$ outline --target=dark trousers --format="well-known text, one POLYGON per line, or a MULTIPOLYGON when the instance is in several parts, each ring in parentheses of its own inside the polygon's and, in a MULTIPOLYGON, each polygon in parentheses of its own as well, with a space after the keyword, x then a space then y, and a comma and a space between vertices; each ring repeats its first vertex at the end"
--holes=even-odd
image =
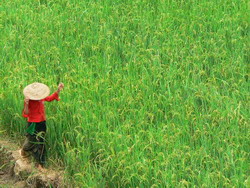
MULTIPOLYGON (((45 162, 45 153, 46 155, 45 142, 46 125, 46 121, 42 121, 44 122, 34 123, 36 124, 35 129, 35 131, 33 135, 26 133, 26 139, 23 145, 23 150, 26 152, 31 153, 37 162, 43 166, 44 166, 45 162)), ((27 128, 33 123, 29 122, 27 128)))

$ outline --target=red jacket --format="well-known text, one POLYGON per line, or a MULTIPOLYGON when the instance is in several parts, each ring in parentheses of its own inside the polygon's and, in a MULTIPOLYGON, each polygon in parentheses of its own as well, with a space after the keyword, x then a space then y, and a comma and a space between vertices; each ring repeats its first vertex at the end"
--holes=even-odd
MULTIPOLYGON (((36 101, 37 100, 31 100, 29 101, 29 105, 28 107, 29 113, 27 114, 24 113, 24 109, 22 112, 23 117, 27 118, 28 122, 41 122, 46 120, 45 110, 44 105, 44 101, 46 101, 50 102, 54 100, 60 101, 58 100, 60 100, 57 92, 56 92, 49 96, 44 99, 36 101)), ((25 103, 24 106, 26 105, 25 103)))

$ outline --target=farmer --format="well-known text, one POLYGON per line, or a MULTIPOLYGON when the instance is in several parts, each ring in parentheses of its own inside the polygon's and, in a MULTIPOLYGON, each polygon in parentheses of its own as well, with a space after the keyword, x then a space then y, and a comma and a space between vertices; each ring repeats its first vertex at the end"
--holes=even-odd
POLYGON ((46 131, 46 118, 45 114, 44 101, 50 102, 54 100, 59 101, 59 92, 63 89, 64 85, 63 83, 60 83, 56 92, 49 96, 50 91, 48 87, 44 84, 35 82, 25 87, 23 92, 25 97, 24 104, 24 108, 22 113, 23 117, 27 118, 28 123, 26 133, 26 139, 20 152, 20 153, 23 158, 27 158, 31 153, 35 159, 37 163, 37 167, 40 171, 44 171, 45 157, 45 139, 44 139, 46 131))

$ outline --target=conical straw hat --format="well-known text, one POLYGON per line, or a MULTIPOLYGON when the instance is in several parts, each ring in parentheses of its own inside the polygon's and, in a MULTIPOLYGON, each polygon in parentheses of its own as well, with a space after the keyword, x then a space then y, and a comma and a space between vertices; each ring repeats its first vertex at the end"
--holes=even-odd
POLYGON ((50 90, 48 86, 44 84, 36 82, 34 83, 33 83, 25 87, 23 91, 24 96, 27 97, 31 100, 40 100, 45 98, 50 94, 50 90))

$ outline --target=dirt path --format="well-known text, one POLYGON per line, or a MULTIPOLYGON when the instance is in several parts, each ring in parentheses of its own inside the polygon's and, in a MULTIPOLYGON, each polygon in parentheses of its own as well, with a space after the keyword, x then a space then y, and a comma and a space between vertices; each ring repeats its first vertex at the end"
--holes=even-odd
POLYGON ((24 181, 21 181, 17 179, 13 176, 11 163, 13 163, 15 158, 19 158, 18 154, 17 150, 17 146, 9 141, 5 138, 1 137, 0 144, 0 160, 1 158, 0 165, 0 187, 12 188, 17 187, 26 187, 24 181))
POLYGON ((0 173, 0 187, 3 188, 23 188, 27 187, 25 181, 16 181, 11 177, 7 175, 1 175, 0 173))
POLYGON ((28 160, 23 160, 19 153, 19 149, 20 149, 17 145, 1 135, 0 142, 0 187, 12 188, 13 187, 17 188, 36 187, 67 187, 63 185, 62 172, 54 171, 50 169, 47 169, 46 172, 41 172, 34 168, 34 164, 28 160))

